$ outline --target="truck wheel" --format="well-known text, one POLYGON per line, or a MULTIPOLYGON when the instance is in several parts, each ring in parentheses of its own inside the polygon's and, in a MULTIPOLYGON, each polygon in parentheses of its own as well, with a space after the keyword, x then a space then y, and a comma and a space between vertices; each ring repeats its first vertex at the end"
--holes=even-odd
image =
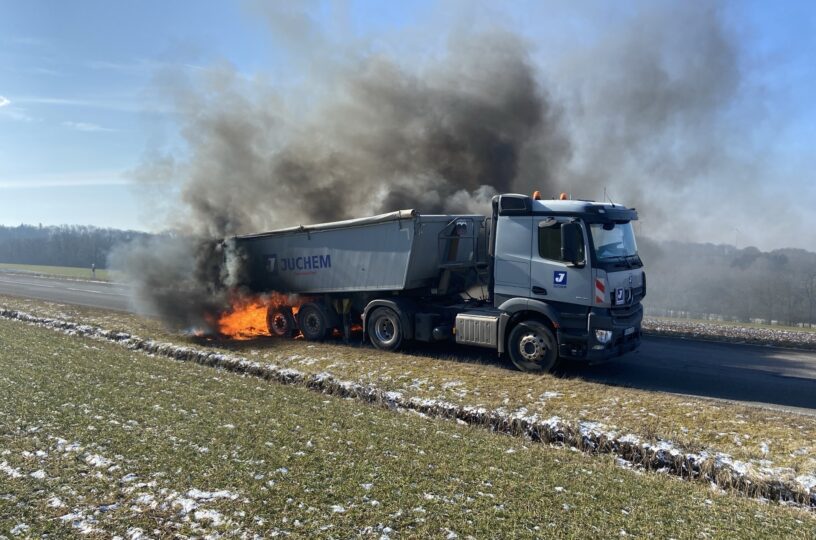
POLYGON ((508 342, 509 355, 514 365, 522 371, 542 373, 552 371, 556 365, 558 357, 556 340, 549 328, 543 323, 535 320, 523 321, 514 327, 510 334, 508 342))
POLYGON ((329 331, 328 324, 328 316, 322 307, 314 303, 307 303, 300 307, 297 317, 299 329, 306 340, 313 341, 317 341, 325 339, 329 331))
POLYGON ((295 329, 295 320, 290 306, 269 306, 267 314, 267 327, 271 335, 281 337, 291 337, 295 329))
POLYGON ((372 344, 377 348, 382 350, 391 351, 397 350, 401 346, 403 339, 403 331, 399 316, 394 310, 386 307, 379 307, 374 310, 367 320, 367 331, 372 344))

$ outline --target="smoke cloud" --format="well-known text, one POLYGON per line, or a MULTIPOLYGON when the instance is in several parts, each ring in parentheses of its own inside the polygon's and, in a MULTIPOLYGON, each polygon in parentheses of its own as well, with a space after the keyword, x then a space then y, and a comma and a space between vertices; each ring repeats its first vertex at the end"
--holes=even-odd
POLYGON ((524 44, 516 37, 502 31, 457 39, 441 61, 419 72, 412 72, 383 56, 365 57, 332 79, 333 92, 309 111, 294 111, 285 98, 261 83, 246 85, 233 70, 225 67, 212 73, 205 89, 173 89, 182 104, 182 131, 191 149, 188 173, 181 185, 181 196, 194 232, 213 237, 264 230, 274 227, 333 220, 414 207, 425 212, 452 212, 484 205, 490 194, 515 190, 526 163, 535 163, 536 182, 548 184, 569 153, 569 144, 560 127, 559 111, 539 83, 524 44))
POLYGON ((180 198, 170 222, 179 233, 168 246, 139 246, 117 256, 120 268, 135 268, 131 277, 142 297, 177 327, 202 323, 202 313, 216 313, 225 307, 230 284, 239 283, 240 264, 227 266, 213 241, 233 235, 409 208, 425 212, 487 212, 492 194, 538 190, 550 196, 564 190, 580 198, 600 198, 606 187, 615 201, 638 207, 656 237, 712 229, 716 199, 730 197, 746 202, 757 189, 756 172, 763 167, 745 133, 745 120, 734 112, 745 98, 740 54, 717 8, 687 4, 673 5, 647 3, 589 39, 566 38, 543 51, 515 33, 482 22, 446 36, 444 48, 418 58, 402 58, 358 41, 323 34, 304 9, 286 4, 258 7, 290 60, 285 78, 248 77, 225 63, 197 75, 165 71, 156 78, 163 94, 172 101, 186 147, 182 153, 152 152, 133 176, 167 186, 180 198), (693 214, 681 211, 697 205, 693 214))
POLYGON ((724 25, 721 12, 712 7, 675 7, 671 9, 645 9, 633 17, 626 26, 614 26, 602 35, 595 46, 579 50, 558 62, 553 75, 565 89, 564 102, 570 116, 570 135, 575 151, 562 187, 599 199, 605 186, 618 201, 639 208, 653 235, 670 237, 681 231, 696 233, 709 227, 699 225, 712 201, 722 201, 735 186, 751 190, 757 178, 744 174, 758 165, 755 159, 739 159, 731 153, 750 144, 743 136, 749 129, 748 118, 731 115, 742 96, 741 54, 724 25))
POLYGON ((185 236, 168 236, 164 235, 136 241, 114 248, 109 257, 109 266, 124 271, 128 282, 133 285, 132 298, 140 312, 159 316, 172 329, 215 329, 216 316, 228 307, 231 295, 231 288, 238 286, 241 275, 240 257, 229 245, 215 240, 185 236))

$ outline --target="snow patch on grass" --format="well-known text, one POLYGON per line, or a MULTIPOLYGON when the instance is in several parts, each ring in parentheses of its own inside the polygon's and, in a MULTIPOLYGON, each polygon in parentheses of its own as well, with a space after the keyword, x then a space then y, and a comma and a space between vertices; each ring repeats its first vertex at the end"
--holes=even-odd
MULTIPOLYGON (((488 428, 493 431, 521 437, 537 442, 560 445, 588 453, 609 453, 630 464, 653 470, 660 470, 688 479, 704 479, 722 487, 730 488, 759 497, 816 507, 816 488, 807 479, 804 483, 797 480, 794 470, 764 467, 759 469, 752 464, 736 460, 723 453, 693 453, 676 448, 670 441, 644 442, 632 434, 618 435, 596 422, 586 421, 576 425, 565 422, 556 416, 542 419, 522 408, 512 412, 476 406, 464 406, 442 400, 408 397, 398 391, 385 391, 373 385, 340 380, 327 371, 313 375, 271 364, 264 364, 239 356, 148 340, 122 332, 115 332, 63 320, 38 317, 17 311, 0 308, 0 317, 22 321, 68 334, 113 342, 121 346, 153 355, 211 366, 284 384, 304 386, 318 392, 380 405, 392 409, 418 412, 433 418, 444 418, 488 428)), ((287 469, 281 468, 277 472, 285 474, 287 469)))
POLYGON ((106 468, 112 465, 113 461, 106 458, 102 456, 96 454, 92 454, 85 457, 85 462, 94 467, 101 468, 106 468))
POLYGON ((14 468, 9 465, 6 461, 0 462, 0 471, 4 472, 7 475, 11 478, 19 478, 23 475, 18 468, 14 468))
POLYGON ((216 527, 222 524, 224 520, 222 515, 218 512, 210 509, 211 510, 197 510, 194 514, 194 520, 199 521, 207 522, 216 527))
POLYGON ((238 498, 238 495, 226 490, 221 490, 209 492, 196 489, 189 489, 186 495, 191 499, 207 501, 218 499, 225 499, 234 500, 238 498))

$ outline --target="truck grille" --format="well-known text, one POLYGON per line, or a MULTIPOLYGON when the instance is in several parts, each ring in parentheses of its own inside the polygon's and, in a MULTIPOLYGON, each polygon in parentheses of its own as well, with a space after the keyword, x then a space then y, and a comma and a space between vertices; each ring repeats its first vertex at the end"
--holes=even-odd
POLYGON ((614 325, 630 325, 636 323, 642 316, 642 305, 639 303, 635 303, 628 306, 618 307, 613 307, 611 310, 614 325))

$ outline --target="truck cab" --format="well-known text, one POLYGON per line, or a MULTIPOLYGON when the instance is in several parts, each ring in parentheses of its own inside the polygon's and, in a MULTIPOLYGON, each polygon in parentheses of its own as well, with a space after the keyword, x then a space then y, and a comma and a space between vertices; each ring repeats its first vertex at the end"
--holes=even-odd
POLYGON ((637 249, 632 222, 638 219, 636 210, 612 203, 576 200, 541 200, 537 197, 509 194, 494 197, 491 238, 492 278, 492 306, 500 312, 498 334, 512 360, 519 368, 529 371, 551 370, 559 360, 582 360, 594 363, 618 356, 637 348, 641 340, 642 301, 646 291, 646 277, 637 249))

